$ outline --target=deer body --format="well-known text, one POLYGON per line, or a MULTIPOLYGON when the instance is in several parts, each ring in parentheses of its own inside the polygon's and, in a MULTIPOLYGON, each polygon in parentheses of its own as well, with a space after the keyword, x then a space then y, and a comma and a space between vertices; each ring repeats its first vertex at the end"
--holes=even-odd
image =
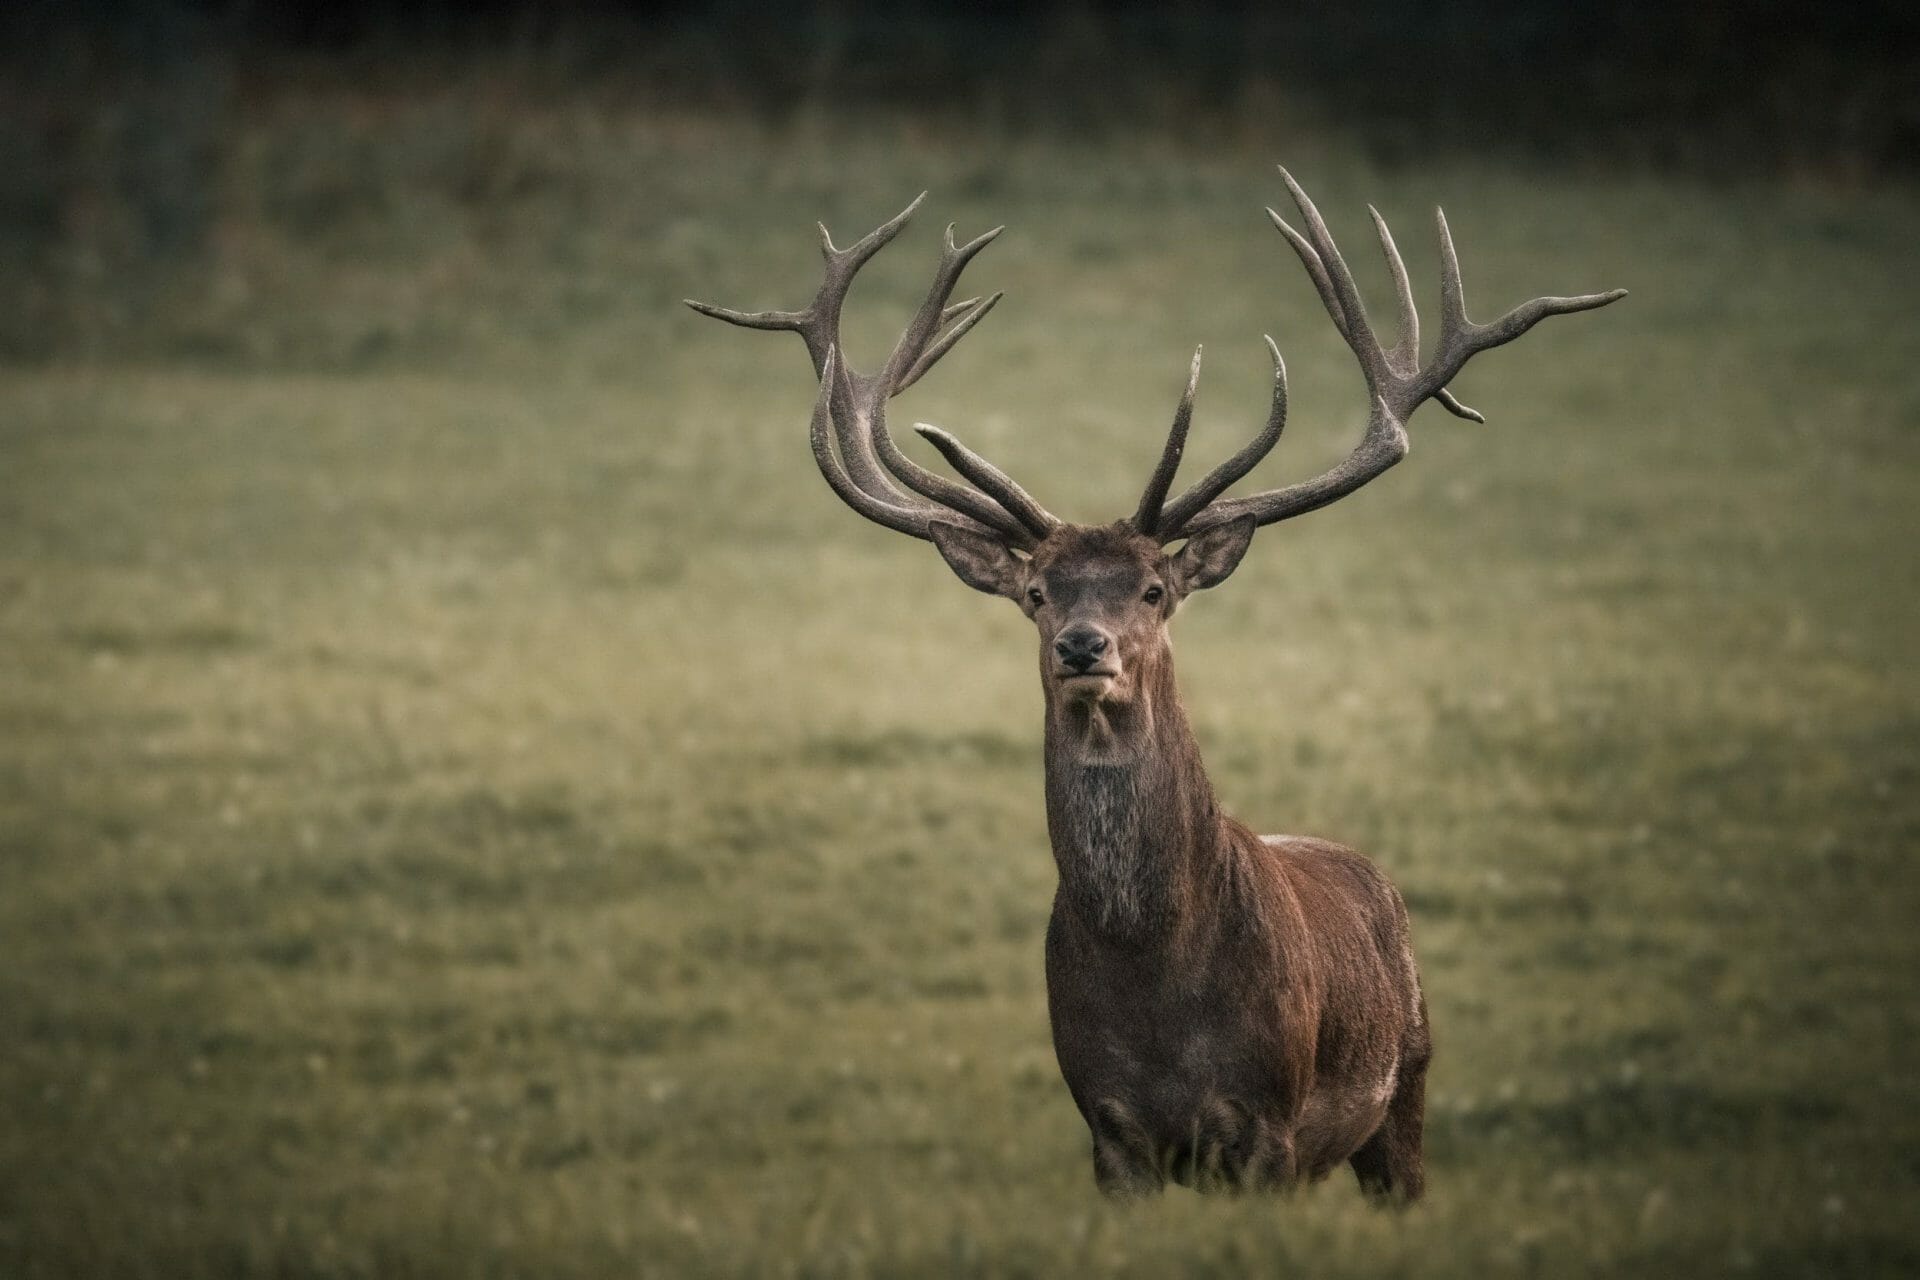
MULTIPOLYGON (((1272 1186, 1323 1176, 1351 1157, 1369 1189, 1411 1197, 1421 1190, 1419 1121, 1429 1044, 1404 907, 1388 880, 1357 854, 1321 840, 1260 836, 1219 810, 1177 690, 1165 633, 1131 636, 1111 618, 1122 661, 1141 665, 1137 693, 1124 701, 1086 699, 1057 677, 1058 655, 1044 650, 1046 798, 1050 837, 1060 878, 1045 945, 1049 1009, 1061 1072, 1093 1135, 1096 1179, 1112 1195, 1156 1191, 1168 1178, 1187 1185, 1272 1186)), ((1126 577, 1151 565, 1125 528, 1062 531, 1059 551, 1036 559, 1126 577)))
POLYGON ((1435 354, 1421 365, 1418 320, 1405 270, 1384 221, 1373 217, 1399 300, 1400 337, 1390 350, 1375 339, 1354 282, 1316 207, 1282 170, 1307 230, 1302 235, 1270 209, 1363 372, 1371 408, 1363 438, 1344 462, 1307 482, 1239 498, 1222 497, 1278 443, 1288 410, 1285 367, 1273 342, 1274 396, 1266 425, 1244 448, 1170 501, 1197 390, 1198 352, 1161 458, 1132 517, 1102 527, 1061 523, 1005 474, 938 428, 918 427, 969 485, 932 473, 902 454, 886 426, 886 402, 920 378, 993 308, 1000 295, 948 304, 961 272, 998 230, 958 247, 949 228, 932 288, 880 370, 860 374, 840 358, 838 319, 854 274, 898 233, 917 204, 846 250, 821 231, 827 277, 812 302, 798 311, 738 312, 693 302, 695 309, 742 326, 799 332, 820 376, 810 436, 816 463, 838 497, 875 523, 931 542, 967 585, 1016 602, 1037 628, 1044 699, 1047 821, 1060 879, 1045 944, 1050 1016, 1061 1073, 1091 1132, 1097 1185, 1115 1196, 1152 1192, 1170 1180, 1202 1188, 1280 1187, 1351 1164, 1366 1191, 1405 1202, 1420 1195, 1424 1079, 1432 1047, 1404 904, 1386 877, 1355 851, 1309 837, 1260 836, 1220 811, 1177 692, 1167 625, 1183 600, 1231 575, 1259 527, 1307 513, 1352 493, 1400 461, 1409 446, 1403 423, 1427 400, 1478 421, 1446 386, 1473 354, 1515 339, 1547 316, 1601 307, 1625 292, 1533 300, 1484 325, 1467 319, 1452 241, 1441 216, 1442 316, 1435 354))
POLYGON ((1093 1136, 1095 1175, 1102 1189, 1120 1196, 1154 1192, 1168 1179, 1193 1186, 1273 1187, 1324 1176, 1350 1160, 1369 1190, 1414 1199, 1422 1189, 1420 1126, 1429 1044, 1403 909, 1390 885, 1359 854, 1311 839, 1265 842, 1234 823, 1212 851, 1230 885, 1219 920, 1200 939, 1114 937, 1063 893, 1056 900, 1046 942, 1049 1007, 1061 1072, 1093 1136))

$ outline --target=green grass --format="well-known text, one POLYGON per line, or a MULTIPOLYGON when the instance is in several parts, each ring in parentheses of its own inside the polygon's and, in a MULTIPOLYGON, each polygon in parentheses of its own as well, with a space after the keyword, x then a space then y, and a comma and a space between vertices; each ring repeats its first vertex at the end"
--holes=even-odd
POLYGON ((1911 357, 1920 200, 1480 168, 1372 170, 1328 140, 1275 135, 1225 153, 808 129, 774 138, 728 123, 567 112, 492 120, 403 103, 376 128, 296 105, 239 130, 221 236, 122 324, 101 322, 81 285, 44 305, 64 318, 57 358, 0 373, 0 1273, 8 1276, 1901 1275, 1920 1269, 1920 1013, 1920 681, 1912 663, 1920 587, 1920 380, 1911 357), (1258 425, 1270 330, 1294 371, 1294 426, 1259 480, 1297 479, 1341 456, 1363 418, 1352 364, 1259 206, 1284 196, 1265 159, 1295 168, 1381 299, 1362 202, 1393 218, 1431 314, 1435 265, 1421 210, 1446 203, 1479 314, 1536 292, 1631 287, 1615 309, 1557 321, 1475 364, 1459 388, 1491 426, 1421 414, 1408 463, 1342 506, 1262 533, 1242 571, 1177 622, 1184 689, 1219 789, 1262 829, 1327 833, 1373 852, 1410 899, 1435 1027, 1428 1202, 1404 1216, 1369 1211, 1345 1177, 1287 1198, 1102 1204, 1048 1042, 1039 946, 1053 881, 1041 810, 1032 634, 1012 609, 959 587, 930 550, 844 511, 813 472, 803 437, 812 388, 797 341, 703 322, 675 300, 794 306, 812 285, 814 217, 850 237, 932 186, 921 224, 877 262, 849 317, 856 359, 870 360, 923 287, 938 224, 1013 226, 971 274, 1009 299, 895 415, 950 425, 1075 519, 1131 510, 1197 341, 1210 352, 1191 457, 1210 464, 1258 425))

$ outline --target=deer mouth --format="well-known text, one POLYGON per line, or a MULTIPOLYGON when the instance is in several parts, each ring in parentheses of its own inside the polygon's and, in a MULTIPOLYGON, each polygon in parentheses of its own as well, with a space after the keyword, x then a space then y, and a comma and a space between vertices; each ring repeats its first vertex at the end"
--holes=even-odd
POLYGON ((1057 669, 1055 675, 1057 695, 1066 705, 1090 706, 1101 703, 1113 695, 1117 687, 1120 673, 1117 669, 1096 667, 1083 671, 1057 669))

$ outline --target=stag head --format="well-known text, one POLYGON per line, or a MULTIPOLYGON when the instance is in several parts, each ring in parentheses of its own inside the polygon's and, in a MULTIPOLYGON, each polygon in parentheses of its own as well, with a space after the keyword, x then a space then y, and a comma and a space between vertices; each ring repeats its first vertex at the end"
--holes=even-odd
POLYGON ((1249 544, 1256 524, 1248 514, 1194 535, 1173 555, 1127 520, 1104 526, 1059 525, 1023 558, 995 537, 940 520, 931 524, 932 539, 954 572, 971 587, 1014 600, 1038 628, 1042 678, 1051 700, 1130 703, 1166 669, 1167 624, 1185 595, 1223 581, 1234 570, 1249 544))
POLYGON ((1003 472, 938 427, 915 426, 966 482, 962 485, 917 465, 900 450, 886 425, 887 402, 918 380, 996 305, 1002 294, 950 302, 961 272, 1001 228, 958 246, 949 225, 931 288, 883 366, 872 374, 855 371, 840 356, 839 319, 846 295, 859 269, 900 232, 925 195, 880 228, 844 250, 820 227, 826 277, 812 302, 797 311, 741 312, 688 300, 693 309, 740 326, 800 333, 821 381, 810 428, 814 458, 832 490, 861 515, 896 531, 932 541, 963 583, 1013 601, 1036 623, 1049 705, 1130 704, 1168 668, 1167 621, 1187 594, 1224 582, 1241 560, 1256 528, 1314 511, 1353 492, 1399 462, 1409 448, 1404 422, 1428 399, 1471 421, 1485 421, 1446 388, 1472 355, 1518 338, 1545 317, 1607 306, 1627 291, 1534 299, 1485 324, 1466 316, 1459 267, 1444 213, 1435 210, 1441 261, 1440 332, 1432 357, 1421 364, 1419 322, 1406 269, 1384 219, 1370 210, 1396 291, 1400 332, 1391 349, 1375 338, 1354 280, 1317 208, 1283 167, 1280 172, 1301 215, 1304 232, 1266 211, 1300 259, 1333 323, 1357 357, 1371 408, 1362 438, 1343 462, 1309 481, 1236 498, 1222 497, 1275 447, 1286 424, 1287 385, 1284 361, 1270 336, 1274 388, 1267 423, 1244 447, 1169 502, 1187 438, 1201 366, 1197 351, 1161 457, 1132 515, 1102 527, 1060 522, 1003 472))

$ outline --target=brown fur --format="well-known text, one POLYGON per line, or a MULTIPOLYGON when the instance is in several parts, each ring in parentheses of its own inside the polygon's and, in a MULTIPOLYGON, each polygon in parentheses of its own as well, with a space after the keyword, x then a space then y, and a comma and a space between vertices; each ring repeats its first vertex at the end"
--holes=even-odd
POLYGON ((1101 528, 1064 526, 1042 541, 1028 561, 1009 556, 995 589, 1017 598, 1039 626, 1046 707, 1046 798, 1050 834, 1060 878, 1045 948, 1050 1012, 1061 1073, 1092 1132, 1095 1176, 1104 1192, 1124 1196, 1158 1191, 1168 1180, 1204 1188, 1275 1188, 1320 1177, 1349 1162, 1370 1194, 1407 1201, 1420 1195, 1424 1077, 1431 1050, 1404 905, 1389 881, 1361 855, 1333 843, 1302 837, 1261 837, 1219 810, 1177 692, 1166 624, 1181 597, 1204 576, 1202 537, 1173 558, 1124 523, 1101 528), (1054 639, 1075 625, 1096 627, 1110 636, 1117 676, 1102 690, 1082 692, 1089 680, 1065 680, 1054 639), (1156 605, 1143 598, 1155 584, 1165 593, 1156 605))

